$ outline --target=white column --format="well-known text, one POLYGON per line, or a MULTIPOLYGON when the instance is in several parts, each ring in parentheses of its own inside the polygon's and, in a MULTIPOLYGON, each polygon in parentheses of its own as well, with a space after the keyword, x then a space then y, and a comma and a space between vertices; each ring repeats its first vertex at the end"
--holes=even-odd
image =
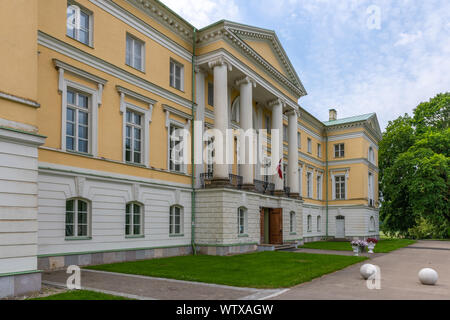
POLYGON ((247 76, 246 76, 236 81, 236 85, 240 87, 240 127, 246 134, 240 137, 240 158, 242 162, 241 167, 241 173, 243 177, 243 186, 254 185, 254 173, 253 164, 255 161, 251 159, 250 154, 254 157, 256 156, 254 139, 255 137, 252 132, 253 128, 253 104, 252 91, 256 84, 254 81, 247 76))
POLYGON ((288 113, 288 175, 288 179, 290 191, 291 194, 297 195, 299 194, 298 163, 298 151, 297 134, 298 128, 297 111, 292 111, 288 113))
POLYGON ((195 67, 195 76, 196 102, 197 106, 195 114, 195 120, 202 122, 201 127, 202 125, 201 132, 195 132, 195 155, 196 159, 194 160, 195 164, 196 189, 201 187, 200 175, 204 172, 203 151, 203 138, 204 126, 205 104, 205 75, 199 67, 195 67), (203 136, 196 136, 200 134, 203 136), (201 157, 198 159, 196 158, 201 157))
MULTIPOLYGON (((228 71, 231 71, 231 65, 222 57, 210 62, 208 67, 213 68, 214 76, 214 128, 220 131, 223 137, 222 146, 217 146, 216 151, 216 162, 214 165, 214 180, 218 180, 229 181, 229 170, 226 161, 226 146, 225 148, 226 131, 228 128, 228 112, 227 108, 228 102, 228 82, 227 75, 228 71), (217 148, 222 148, 223 152, 220 152, 217 148), (217 159, 221 155, 222 155, 221 159, 217 159)), ((216 143, 219 141, 216 137, 216 143)))
MULTIPOLYGON (((272 144, 272 153, 276 151, 274 147, 275 146, 274 141, 274 137, 273 130, 278 130, 278 157, 272 157, 272 161, 276 160, 276 166, 278 165, 280 158, 283 159, 283 107, 284 103, 279 98, 269 102, 269 107, 272 107, 272 126, 271 130, 272 144)), ((275 192, 284 192, 283 184, 283 180, 279 178, 278 173, 274 175, 275 192)), ((281 161, 282 166, 283 161, 281 161)))

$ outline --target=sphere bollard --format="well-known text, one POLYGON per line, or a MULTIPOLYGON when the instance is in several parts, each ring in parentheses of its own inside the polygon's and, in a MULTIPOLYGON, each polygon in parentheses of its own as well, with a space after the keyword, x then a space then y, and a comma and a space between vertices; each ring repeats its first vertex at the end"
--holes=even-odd
POLYGON ((420 282, 424 285, 435 285, 438 279, 438 274, 434 269, 428 268, 424 268, 419 271, 418 275, 420 282))
POLYGON ((376 267, 374 265, 370 264, 365 264, 361 266, 360 271, 361 276, 366 280, 372 275, 376 273, 377 271, 376 267))

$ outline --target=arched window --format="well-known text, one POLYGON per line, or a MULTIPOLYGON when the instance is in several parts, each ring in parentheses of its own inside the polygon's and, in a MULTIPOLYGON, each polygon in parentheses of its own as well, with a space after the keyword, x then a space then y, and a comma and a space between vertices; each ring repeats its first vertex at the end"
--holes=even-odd
POLYGON ((317 216, 317 231, 320 232, 321 232, 321 216, 317 216))
POLYGON ((307 217, 307 231, 310 232, 312 231, 312 217, 313 216, 309 215, 307 217))
POLYGON ((87 201, 79 199, 71 199, 66 201, 65 231, 65 236, 69 238, 78 238, 89 237, 90 233, 90 221, 89 204, 87 201))
POLYGON ((374 151, 372 147, 369 147, 368 158, 369 162, 374 163, 374 151))
POLYGON ((376 231, 376 228, 375 219, 372 215, 370 218, 369 225, 369 231, 376 231))
POLYGON ((290 214, 290 233, 295 233, 296 231, 296 213, 293 211, 291 211, 290 214))
POLYGON ((183 231, 183 210, 181 206, 175 205, 170 208, 169 234, 172 235, 182 235, 183 231))
POLYGON ((239 207, 241 208, 238 208, 238 214, 237 218, 238 222, 238 234, 241 235, 245 235, 247 231, 247 209, 243 207, 239 207))
POLYGON ((131 202, 126 204, 125 227, 125 236, 136 236, 143 235, 143 206, 135 202, 131 202))

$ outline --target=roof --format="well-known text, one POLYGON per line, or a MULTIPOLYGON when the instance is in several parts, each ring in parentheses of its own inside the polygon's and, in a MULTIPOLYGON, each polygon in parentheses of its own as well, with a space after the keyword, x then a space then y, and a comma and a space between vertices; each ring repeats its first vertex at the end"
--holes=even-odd
POLYGON ((342 124, 350 123, 368 120, 369 119, 373 116, 377 114, 374 113, 371 113, 367 114, 355 116, 339 119, 331 121, 327 121, 323 122, 325 126, 341 125, 342 124))

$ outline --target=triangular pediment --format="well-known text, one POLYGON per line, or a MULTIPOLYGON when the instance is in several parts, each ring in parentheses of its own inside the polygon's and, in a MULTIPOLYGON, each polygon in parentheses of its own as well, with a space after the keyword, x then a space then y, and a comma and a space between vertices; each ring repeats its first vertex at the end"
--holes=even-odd
POLYGON ((272 44, 270 41, 266 40, 243 39, 243 41, 259 54, 260 56, 268 62, 286 77, 290 77, 286 69, 283 65, 272 44))

